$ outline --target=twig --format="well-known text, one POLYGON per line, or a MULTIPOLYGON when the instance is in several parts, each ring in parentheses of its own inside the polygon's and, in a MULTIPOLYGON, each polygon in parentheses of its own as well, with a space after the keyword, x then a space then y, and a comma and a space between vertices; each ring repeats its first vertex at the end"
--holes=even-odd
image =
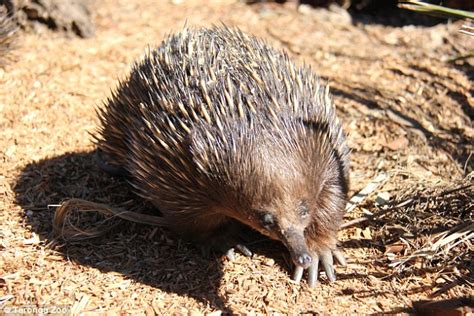
POLYGON ((462 283, 460 279, 457 279, 443 286, 443 287, 436 291, 431 294, 430 295, 431 298, 437 297, 438 296, 452 288, 462 283))
POLYGON ((356 206, 360 204, 367 198, 369 194, 376 190, 378 188, 388 180, 388 175, 384 173, 381 173, 372 181, 368 184, 360 191, 351 198, 346 207, 346 212, 351 212, 356 206))
POLYGON ((341 229, 343 229, 354 226, 361 223, 378 218, 395 209, 406 206, 411 205, 414 200, 410 198, 392 207, 389 207, 375 214, 368 216, 361 217, 347 222, 341 225, 341 229))
MULTIPOLYGON (((467 168, 474 152, 471 151, 464 165, 463 170, 463 171, 466 176, 467 168)), ((472 54, 472 57, 474 57, 474 51, 472 54)))
POLYGON ((474 236, 471 232, 474 232, 474 224, 469 224, 464 223, 457 226, 442 234, 442 236, 434 244, 430 245, 426 245, 410 254, 406 256, 392 261, 389 265, 391 267, 396 267, 399 269, 406 263, 412 260, 417 257, 433 257, 439 252, 440 248, 451 242, 469 234, 470 237, 474 236))

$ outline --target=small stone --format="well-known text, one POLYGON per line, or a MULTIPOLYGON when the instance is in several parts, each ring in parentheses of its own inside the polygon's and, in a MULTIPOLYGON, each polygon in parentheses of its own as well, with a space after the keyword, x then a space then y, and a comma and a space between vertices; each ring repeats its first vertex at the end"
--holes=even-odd
POLYGON ((390 194, 387 192, 379 192, 377 195, 375 203, 379 205, 384 205, 388 203, 390 200, 390 194))

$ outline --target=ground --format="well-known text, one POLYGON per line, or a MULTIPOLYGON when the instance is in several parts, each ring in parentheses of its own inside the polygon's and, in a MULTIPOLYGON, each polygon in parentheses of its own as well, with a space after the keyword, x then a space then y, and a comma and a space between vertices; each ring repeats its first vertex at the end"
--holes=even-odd
POLYGON ((11 62, 0 71, 0 310, 6 306, 56 306, 70 308, 76 313, 112 311, 134 314, 217 313, 281 313, 360 314, 410 311, 414 303, 424 300, 472 299, 472 266, 465 266, 472 258, 472 234, 465 237, 461 251, 464 259, 440 268, 439 262, 426 267, 413 264, 402 271, 390 265, 391 259, 411 244, 409 238, 396 233, 407 229, 414 218, 424 218, 416 223, 415 238, 433 218, 444 217, 444 228, 473 226, 472 184, 474 129, 473 68, 471 59, 449 60, 474 51, 474 38, 458 32, 463 22, 401 27, 372 23, 369 16, 352 16, 342 10, 315 9, 305 6, 296 11, 288 4, 258 4, 250 6, 235 0, 196 1, 106 0, 95 3, 92 11, 96 32, 94 38, 80 39, 41 29, 21 33, 11 62), (132 205, 134 198, 126 184, 101 172, 95 165, 91 136, 98 124, 94 108, 102 105, 119 79, 125 77, 132 61, 141 56, 147 47, 157 45, 168 34, 185 26, 206 26, 222 22, 263 38, 274 46, 288 51, 295 61, 308 64, 329 84, 352 151, 351 196, 379 178, 384 180, 347 214, 346 221, 385 210, 387 218, 383 221, 375 219, 341 230, 339 237, 348 261, 347 267, 337 267, 338 281, 328 284, 323 276, 315 289, 290 281, 291 266, 284 248, 273 242, 263 241, 250 245, 256 254, 251 258, 237 254, 235 262, 213 255, 204 255, 194 246, 181 241, 170 233, 154 227, 123 223, 101 238, 67 243, 53 237, 51 222, 56 205, 71 196, 111 204, 132 205), (382 207, 388 201, 389 209, 382 207))

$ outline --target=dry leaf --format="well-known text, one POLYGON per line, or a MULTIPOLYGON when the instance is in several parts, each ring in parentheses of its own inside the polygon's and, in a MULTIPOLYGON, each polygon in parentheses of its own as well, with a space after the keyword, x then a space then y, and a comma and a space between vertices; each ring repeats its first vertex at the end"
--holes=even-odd
POLYGON ((384 254, 392 253, 393 254, 397 254, 402 253, 403 250, 407 247, 405 243, 398 242, 387 246, 386 247, 384 254))

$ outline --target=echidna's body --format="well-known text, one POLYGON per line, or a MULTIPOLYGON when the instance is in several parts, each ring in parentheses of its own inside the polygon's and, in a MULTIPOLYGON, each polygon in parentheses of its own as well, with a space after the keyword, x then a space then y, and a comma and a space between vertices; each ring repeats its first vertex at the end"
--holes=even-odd
POLYGON ((162 213, 164 223, 181 234, 196 240, 216 239, 234 223, 240 222, 286 244, 299 271, 309 266, 311 286, 316 282, 317 263, 320 258, 332 279, 332 253, 336 246, 336 233, 342 218, 348 187, 348 151, 340 124, 337 119, 327 92, 309 68, 295 66, 284 53, 277 52, 264 43, 239 31, 221 27, 209 29, 185 30, 166 39, 159 48, 148 53, 143 60, 135 64, 129 78, 122 83, 99 114, 101 122, 100 134, 97 138, 99 149, 111 167, 124 169, 138 194, 154 203, 162 213))
POLYGON ((16 32, 18 28, 15 19, 8 15, 7 8, 0 5, 0 65, 7 61, 5 56, 9 53, 12 48, 15 38, 16 32))

